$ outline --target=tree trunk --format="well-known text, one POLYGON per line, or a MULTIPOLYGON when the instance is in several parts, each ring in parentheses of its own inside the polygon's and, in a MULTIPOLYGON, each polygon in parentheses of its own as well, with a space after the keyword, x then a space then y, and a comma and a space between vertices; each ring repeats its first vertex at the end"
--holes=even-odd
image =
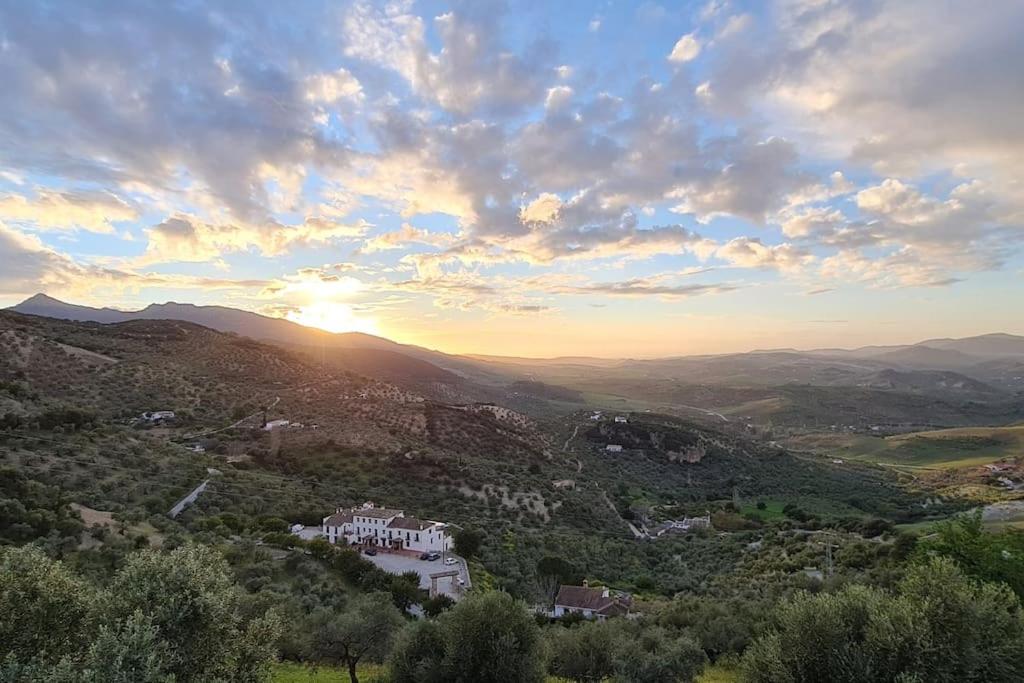
POLYGON ((358 683, 357 670, 357 662, 351 659, 348 663, 348 668, 350 679, 350 683, 358 683))

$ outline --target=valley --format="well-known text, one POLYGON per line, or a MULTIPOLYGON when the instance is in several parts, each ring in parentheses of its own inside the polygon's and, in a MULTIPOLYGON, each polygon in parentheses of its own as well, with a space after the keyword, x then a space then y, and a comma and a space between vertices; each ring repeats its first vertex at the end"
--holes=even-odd
POLYGON ((293 337, 276 343, 177 319, 75 320, 0 310, 0 462, 6 499, 19 501, 21 511, 0 526, 5 544, 40 539, 80 571, 98 578, 114 570, 134 548, 173 548, 196 541, 220 547, 248 593, 301 620, 300 603, 335 599, 312 595, 304 575, 315 574, 352 600, 367 591, 360 579, 330 573, 333 554, 288 532, 293 524, 316 531, 327 513, 371 501, 445 523, 478 540, 467 563, 473 590, 499 589, 536 606, 551 600, 548 565, 562 566, 563 581, 585 579, 630 594, 640 612, 655 613, 681 600, 746 601, 755 612, 801 590, 856 581, 885 584, 900 574, 916 538, 964 512, 984 505, 987 529, 1013 529, 1024 501, 1020 392, 949 371, 880 369, 873 360, 852 376, 809 354, 794 362, 790 352, 729 359, 745 367, 739 376, 719 357, 658 361, 532 361, 456 357, 374 341, 366 348, 324 340, 319 351, 293 337), (298 551, 325 558, 299 560, 298 551))

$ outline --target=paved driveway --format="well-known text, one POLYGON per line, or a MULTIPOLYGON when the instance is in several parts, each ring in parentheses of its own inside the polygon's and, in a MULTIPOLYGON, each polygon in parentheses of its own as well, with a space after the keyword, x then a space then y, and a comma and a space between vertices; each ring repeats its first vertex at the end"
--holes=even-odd
MULTIPOLYGON (((364 558, 372 562, 381 569, 394 574, 399 574, 409 571, 416 571, 420 576, 420 587, 429 590, 431 582, 429 574, 450 570, 458 570, 461 578, 469 585, 468 578, 468 571, 464 560, 449 553, 447 556, 455 557, 458 561, 457 565, 447 566, 440 560, 430 562, 402 555, 379 552, 376 556, 363 555, 364 558)), ((461 598, 462 594, 453 577, 438 579, 438 590, 456 600, 461 598)))

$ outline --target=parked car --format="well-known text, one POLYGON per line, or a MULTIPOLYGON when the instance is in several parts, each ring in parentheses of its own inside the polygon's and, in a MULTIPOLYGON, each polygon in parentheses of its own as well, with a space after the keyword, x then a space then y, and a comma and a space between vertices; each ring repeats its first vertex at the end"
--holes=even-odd
POLYGON ((435 561, 441 558, 440 553, 434 552, 428 552, 427 555, 426 559, 429 561, 435 561))
POLYGON ((364 551, 366 555, 373 556, 377 555, 377 551, 374 547, 369 547, 364 551))
POLYGON ((445 559, 444 564, 447 565, 454 565, 458 563, 458 562, 457 558, 449 557, 445 559))
POLYGON ((419 557, 420 560, 429 560, 430 558, 430 553, 428 552, 423 552, 419 557))
POLYGON ((461 577, 458 577, 457 580, 458 585, 461 586, 465 586, 465 579, 461 577))

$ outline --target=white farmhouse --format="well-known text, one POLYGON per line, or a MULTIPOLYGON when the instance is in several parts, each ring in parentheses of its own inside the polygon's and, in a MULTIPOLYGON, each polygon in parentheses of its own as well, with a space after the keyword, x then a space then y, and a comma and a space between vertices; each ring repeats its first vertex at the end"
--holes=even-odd
POLYGON ((623 616, 629 613, 632 600, 626 595, 612 595, 609 589, 605 587, 590 588, 585 580, 583 586, 573 586, 561 585, 554 601, 553 617, 559 618, 567 614, 577 613, 588 619, 595 618, 602 621, 613 616, 623 616))
POLYGON ((369 545, 398 550, 408 550, 418 552, 444 552, 452 549, 453 539, 447 524, 405 516, 402 510, 378 507, 370 501, 360 506, 352 508, 338 508, 335 514, 324 518, 322 530, 324 536, 330 543, 369 545))

